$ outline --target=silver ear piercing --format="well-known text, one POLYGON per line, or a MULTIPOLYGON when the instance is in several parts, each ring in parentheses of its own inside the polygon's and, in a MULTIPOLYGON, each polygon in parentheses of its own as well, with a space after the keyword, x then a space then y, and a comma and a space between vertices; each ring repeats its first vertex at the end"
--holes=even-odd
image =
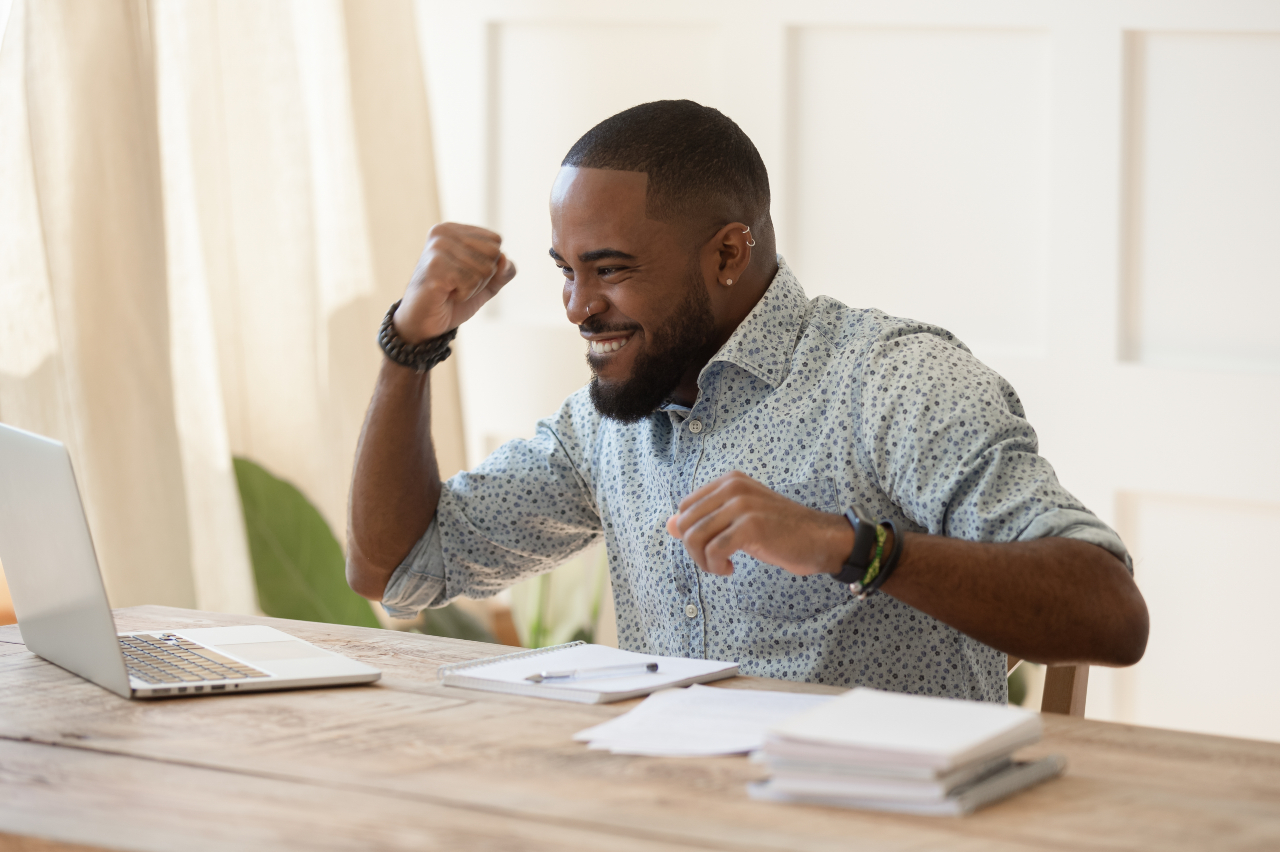
MULTIPOLYGON (((750 227, 748 226, 746 230, 740 233, 749 234, 747 244, 749 247, 753 247, 756 245, 756 241, 750 237, 750 227)), ((728 279, 725 281, 725 285, 728 286, 733 284, 733 279, 728 279)))

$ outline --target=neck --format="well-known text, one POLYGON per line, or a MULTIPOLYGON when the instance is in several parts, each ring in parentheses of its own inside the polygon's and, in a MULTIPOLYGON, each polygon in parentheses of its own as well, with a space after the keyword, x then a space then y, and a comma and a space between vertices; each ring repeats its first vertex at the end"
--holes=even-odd
MULTIPOLYGON (((767 255, 769 262, 757 275, 753 271, 732 286, 732 296, 724 322, 718 325, 712 356, 721 349, 758 303, 776 276, 778 271, 775 253, 771 252, 767 255)), ((695 404, 699 393, 698 378, 711 357, 698 363, 689 365, 679 384, 670 397, 670 401, 682 406, 691 407, 695 404)))

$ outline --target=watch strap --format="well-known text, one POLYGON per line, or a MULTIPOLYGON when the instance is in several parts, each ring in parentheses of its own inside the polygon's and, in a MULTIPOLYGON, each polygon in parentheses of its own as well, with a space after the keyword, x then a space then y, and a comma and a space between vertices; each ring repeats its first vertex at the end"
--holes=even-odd
POLYGON ((845 510, 844 515, 854 530, 855 538, 853 549, 843 564, 841 570, 835 577, 840 583, 849 584, 860 581, 872 560, 874 548, 877 540, 875 523, 855 505, 845 510))

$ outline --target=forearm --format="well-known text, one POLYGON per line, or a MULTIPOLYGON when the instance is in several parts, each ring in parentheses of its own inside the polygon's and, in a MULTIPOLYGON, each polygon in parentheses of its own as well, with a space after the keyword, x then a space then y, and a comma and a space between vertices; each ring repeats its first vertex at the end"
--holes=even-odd
MULTIPOLYGON (((1051 537, 1024 542, 986 543, 941 536, 906 533, 900 559, 877 594, 887 594, 992 647, 1021 658, 1050 664, 1083 663, 1124 666, 1140 660, 1147 641, 1148 615, 1144 601, 1123 563, 1104 548, 1074 539, 1051 537)), ((798 575, 839 574, 856 543, 853 528, 842 515, 815 511, 779 495, 741 472, 730 472, 685 497, 666 529, 681 541, 701 569, 723 576, 734 572, 730 557, 739 550, 798 575)), ((882 553, 891 554, 894 544, 891 533, 882 553)))
POLYGON ((420 374, 384 359, 356 451, 349 514, 347 580, 353 590, 369 599, 380 600, 395 569, 425 532, 435 514, 442 488, 431 435, 430 373, 420 374))
POLYGON ((901 560, 881 591, 982 642, 1020 658, 1054 665, 1084 663, 1117 666, 1131 665, 1141 658, 1147 642, 1148 618, 1145 602, 1122 562, 1104 549, 1086 542, 1055 537, 1025 542, 985 543, 921 534, 905 534, 901 560))

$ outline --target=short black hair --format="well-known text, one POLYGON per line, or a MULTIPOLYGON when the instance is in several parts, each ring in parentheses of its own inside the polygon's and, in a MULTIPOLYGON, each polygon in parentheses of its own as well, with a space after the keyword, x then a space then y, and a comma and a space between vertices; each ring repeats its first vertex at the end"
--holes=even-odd
POLYGON ((637 105, 600 122, 572 145, 561 166, 643 172, 648 175, 646 214, 660 221, 693 220, 717 220, 717 227, 736 220, 759 227, 757 232, 772 232, 769 210, 770 192, 766 167, 754 144, 735 122, 716 109, 688 100, 661 100, 637 105))

